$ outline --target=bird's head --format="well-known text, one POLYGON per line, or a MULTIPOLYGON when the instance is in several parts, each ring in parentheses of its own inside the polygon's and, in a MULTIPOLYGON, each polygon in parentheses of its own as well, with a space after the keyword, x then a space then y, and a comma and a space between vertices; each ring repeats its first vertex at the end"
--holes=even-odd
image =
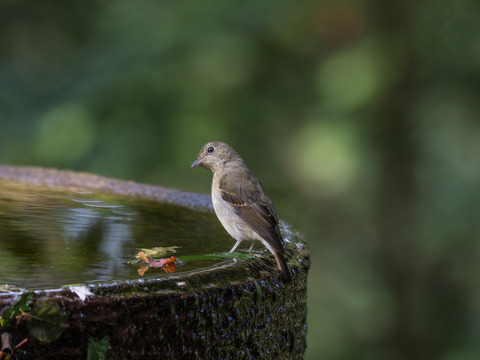
POLYGON ((212 171, 213 173, 217 169, 223 166, 227 163, 240 158, 241 159, 239 155, 235 151, 232 147, 225 143, 217 141, 212 141, 204 145, 198 154, 197 158, 191 166, 192 168, 200 165, 212 171))

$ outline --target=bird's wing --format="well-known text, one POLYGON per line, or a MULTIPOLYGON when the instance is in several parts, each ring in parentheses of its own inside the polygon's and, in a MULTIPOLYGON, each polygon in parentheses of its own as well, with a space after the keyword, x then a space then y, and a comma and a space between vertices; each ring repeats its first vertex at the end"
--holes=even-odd
POLYGON ((278 225, 278 219, 273 206, 271 202, 266 195, 261 185, 253 175, 248 174, 248 177, 241 179, 244 181, 232 181, 232 176, 235 180, 235 175, 231 174, 224 176, 219 183, 220 190, 223 201, 224 200, 234 207, 236 214, 248 224, 255 232, 269 243, 275 249, 282 255, 284 252, 284 245, 278 225))

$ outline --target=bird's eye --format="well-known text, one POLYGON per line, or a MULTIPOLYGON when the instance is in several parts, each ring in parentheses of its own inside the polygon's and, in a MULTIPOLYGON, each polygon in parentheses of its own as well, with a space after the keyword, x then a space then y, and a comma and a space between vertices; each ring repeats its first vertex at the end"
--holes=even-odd
POLYGON ((214 152, 214 148, 212 147, 210 147, 207 149, 208 153, 213 153, 214 152))

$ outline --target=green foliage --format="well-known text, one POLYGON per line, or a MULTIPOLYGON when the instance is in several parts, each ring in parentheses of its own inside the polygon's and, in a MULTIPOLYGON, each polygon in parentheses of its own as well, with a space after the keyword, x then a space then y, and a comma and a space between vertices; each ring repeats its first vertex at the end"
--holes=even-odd
POLYGON ((94 338, 89 338, 88 344, 87 359, 88 360, 105 360, 107 357, 107 353, 109 345, 109 341, 108 337, 105 337, 100 340, 92 339, 94 338))
POLYGON ((38 339, 46 343, 52 342, 58 339, 67 325, 67 315, 61 307, 49 301, 36 301, 28 314, 27 323, 27 327, 30 333, 38 339))
POLYGON ((1 317, 0 322, 1 327, 6 328, 10 325, 15 318, 17 316, 23 312, 27 312, 31 310, 29 304, 32 300, 34 295, 32 292, 28 292, 21 295, 20 299, 11 307, 6 308, 3 312, 1 317))
POLYGON ((67 315, 60 306, 48 301, 37 301, 32 306, 28 304, 32 302, 34 296, 33 292, 28 292, 23 294, 17 302, 11 307, 4 310, 0 320, 0 324, 2 328, 8 328, 16 317, 21 314, 26 314, 27 318, 27 327, 30 333, 38 339, 46 343, 57 340, 67 325, 67 315))

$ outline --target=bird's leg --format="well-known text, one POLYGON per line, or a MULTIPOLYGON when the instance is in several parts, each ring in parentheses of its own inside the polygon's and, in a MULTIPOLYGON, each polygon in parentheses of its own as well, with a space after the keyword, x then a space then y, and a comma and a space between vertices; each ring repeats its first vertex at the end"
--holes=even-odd
POLYGON ((249 254, 250 254, 254 247, 255 241, 256 240, 253 240, 251 245, 249 249, 249 254))
POLYGON ((230 251, 230 253, 234 252, 236 248, 237 248, 241 241, 242 240, 237 240, 236 244, 234 245, 230 251))

